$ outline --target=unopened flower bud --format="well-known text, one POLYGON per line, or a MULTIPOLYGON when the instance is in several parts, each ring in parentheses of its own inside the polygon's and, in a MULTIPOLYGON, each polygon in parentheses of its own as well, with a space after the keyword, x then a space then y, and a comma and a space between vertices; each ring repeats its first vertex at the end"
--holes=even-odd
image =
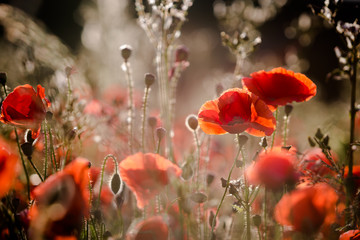
POLYGON ((293 109, 293 108, 292 104, 286 104, 285 107, 284 111, 285 109, 285 115, 288 117, 292 111, 293 109))
POLYGON ((206 177, 206 182, 208 186, 211 185, 211 184, 213 181, 215 177, 213 174, 209 173, 208 173, 206 177))
POLYGON ((189 180, 193 175, 193 170, 189 162, 186 162, 182 168, 182 173, 181 177, 185 180, 189 180))
POLYGON ((33 144, 34 140, 32 137, 32 131, 29 129, 28 128, 26 132, 25 133, 25 137, 24 135, 25 142, 29 142, 29 143, 33 144))
POLYGON ((157 125, 157 118, 155 117, 148 117, 148 120, 147 120, 150 127, 154 129, 157 125))
POLYGON ((234 196, 237 196, 238 195, 238 191, 233 184, 230 184, 229 191, 230 194, 234 196))
POLYGON ((127 61, 131 55, 132 51, 132 47, 128 45, 125 44, 125 45, 120 46, 120 48, 121 54, 124 60, 127 61))
POLYGON ((179 62, 186 61, 188 60, 188 56, 189 52, 188 48, 186 46, 182 45, 183 46, 180 46, 176 49, 175 54, 175 62, 179 62))
POLYGON ((223 93, 224 89, 223 85, 220 83, 216 85, 216 92, 217 96, 219 96, 223 93))
POLYGON ((205 203, 203 202, 207 201, 207 197, 204 193, 198 192, 197 193, 193 193, 190 197, 191 200, 195 202, 200 204, 201 203, 205 203))
POLYGON ((22 144, 21 147, 22 150, 26 157, 31 158, 33 151, 32 143, 28 142, 26 142, 22 144))
POLYGON ((223 178, 221 178, 221 184, 224 189, 227 185, 227 180, 223 178))
POLYGON ((256 227, 258 227, 262 224, 261 223, 262 220, 260 215, 255 215, 252 217, 253 223, 256 227))
POLYGON ((214 227, 215 225, 216 227, 216 222, 215 215, 213 211, 210 211, 209 218, 209 226, 213 226, 212 225, 215 219, 214 227))
POLYGON ((5 86, 7 79, 7 74, 4 72, 0 72, 0 84, 4 86, 5 86))
POLYGON ((266 148, 268 146, 266 137, 262 137, 260 142, 260 146, 264 148, 266 148))
POLYGON ((309 136, 308 139, 309 144, 311 147, 315 147, 316 145, 313 139, 309 136))
POLYGON ((318 128, 316 133, 315 136, 317 139, 321 140, 323 137, 323 135, 320 129, 321 128, 318 128))
POLYGON ((237 168, 243 167, 244 166, 244 162, 240 160, 236 160, 235 164, 237 168))
POLYGON ((191 131, 195 131, 198 127, 198 121, 197 117, 193 114, 189 115, 186 119, 185 124, 186 122, 186 127, 191 131))
POLYGON ((325 135, 325 136, 322 141, 325 146, 328 146, 329 142, 329 135, 325 135))
POLYGON ((112 192, 116 195, 119 191, 122 185, 122 182, 119 174, 117 173, 115 173, 112 177, 110 183, 112 192))
POLYGON ((240 147, 244 146, 248 140, 248 137, 244 135, 238 135, 237 139, 239 146, 240 147))
POLYGON ((150 88, 149 87, 155 82, 155 77, 154 75, 150 73, 146 73, 144 79, 145 77, 145 83, 146 87, 150 88))
POLYGON ((164 128, 160 127, 156 129, 156 134, 159 140, 160 142, 165 135, 166 133, 166 130, 164 128))

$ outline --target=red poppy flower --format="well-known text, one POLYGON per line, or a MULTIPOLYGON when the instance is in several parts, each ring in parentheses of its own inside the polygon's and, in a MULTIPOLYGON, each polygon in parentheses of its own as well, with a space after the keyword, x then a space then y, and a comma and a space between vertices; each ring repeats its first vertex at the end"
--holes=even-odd
MULTIPOLYGON (((305 153, 303 160, 303 166, 304 170, 310 171, 315 174, 320 176, 331 175, 335 174, 335 172, 328 167, 332 166, 331 162, 330 162, 320 148, 315 148, 305 153)), ((333 160, 337 163, 337 158, 336 154, 332 153, 333 160)))
POLYGON ((45 118, 46 112, 46 107, 50 107, 50 103, 45 97, 45 89, 38 84, 36 93, 32 86, 27 84, 20 86, 16 87, 4 100, 1 108, 1 112, 0 121, 4 123, 8 123, 13 125, 32 129, 33 139, 37 137, 39 133, 41 124, 45 118))
POLYGON ((294 101, 299 102, 307 101, 316 95, 316 85, 308 78, 304 75, 300 73, 295 73, 292 71, 279 67, 271 70, 270 72, 261 71, 250 74, 252 78, 243 78, 242 81, 244 86, 251 92, 258 96, 269 105, 272 106, 272 110, 276 109, 277 105, 284 105, 290 103, 294 101))
POLYGON ((341 233, 339 240, 360 240, 360 230, 350 230, 346 232, 342 234, 341 233))
POLYGON ((15 180, 17 175, 17 171, 18 157, 12 152, 10 147, 4 140, 0 139, 0 193, 0 199, 10 190, 15 180))
POLYGON ((205 133, 210 134, 240 133, 245 131, 254 136, 268 136, 272 134, 275 128, 276 121, 268 107, 259 97, 245 90, 237 88, 233 88, 226 91, 217 99, 207 102, 201 106, 198 116, 198 121, 201 128, 205 133))
POLYGON ((35 238, 38 237, 54 238, 56 236, 71 236, 80 231, 83 222, 83 218, 89 216, 89 174, 89 161, 82 158, 77 158, 67 165, 64 170, 52 175, 32 191, 31 195, 35 201, 35 205, 30 210, 30 217, 31 221, 30 228, 30 235, 35 238))
POLYGON ((167 240, 168 238, 168 227, 161 216, 154 216, 140 222, 127 234, 126 239, 129 240, 167 240))
POLYGON ((276 221, 282 225, 291 226, 293 230, 307 234, 312 234, 318 231, 322 227, 331 225, 336 219, 336 204, 338 200, 338 196, 333 188, 326 184, 318 184, 311 187, 304 188, 295 190, 288 194, 284 195, 277 205, 275 206, 274 213, 276 221))
POLYGON ((143 154, 142 152, 130 156, 125 159, 119 164, 120 174, 123 180, 135 195, 137 200, 137 206, 140 208, 144 208, 145 205, 148 204, 149 200, 158 194, 170 181, 170 177, 173 176, 179 177, 182 171, 179 167, 163 157, 157 154, 149 153, 143 154))
POLYGON ((277 147, 272 150, 268 152, 264 152, 260 153, 255 163, 246 170, 246 174, 251 184, 262 184, 268 188, 274 190, 281 189, 284 184, 293 184, 298 180, 299 175, 295 168, 294 164, 296 161, 296 157, 292 151, 283 150, 277 147))

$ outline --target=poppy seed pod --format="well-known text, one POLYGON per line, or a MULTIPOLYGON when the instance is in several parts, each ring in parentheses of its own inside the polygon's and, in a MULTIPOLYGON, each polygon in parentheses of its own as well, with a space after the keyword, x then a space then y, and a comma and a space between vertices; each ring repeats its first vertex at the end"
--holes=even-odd
POLYGON ((120 46, 120 51, 122 56, 125 61, 127 61, 131 55, 132 51, 132 47, 129 45, 125 45, 127 44, 120 46))
POLYGON ((252 217, 253 223, 256 227, 260 227, 262 220, 260 215, 255 215, 252 217))
POLYGON ((240 147, 241 147, 246 144, 247 140, 248 142, 248 137, 244 135, 238 135, 237 140, 240 147))
POLYGON ((166 130, 164 128, 160 127, 156 129, 156 134, 159 140, 160 142, 165 135, 166 133, 166 130))
POLYGON ((292 104, 286 104, 285 107, 284 111, 285 109, 285 115, 288 117, 292 111, 293 109, 293 108, 292 104))
POLYGON ((144 79, 145 77, 145 83, 146 87, 150 88, 149 87, 155 82, 155 77, 154 75, 150 73, 146 73, 144 79))
POLYGON ((198 120, 196 116, 192 114, 190 115, 186 118, 186 127, 191 131, 195 131, 198 127, 198 120))
POLYGON ((4 86, 5 86, 7 80, 7 76, 5 72, 0 72, 0 84, 4 86))

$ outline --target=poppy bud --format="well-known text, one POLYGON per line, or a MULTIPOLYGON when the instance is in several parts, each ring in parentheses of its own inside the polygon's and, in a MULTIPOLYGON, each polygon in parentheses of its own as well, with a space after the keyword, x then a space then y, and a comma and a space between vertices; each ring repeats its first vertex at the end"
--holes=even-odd
POLYGON ((216 85, 216 92, 217 96, 219 96, 223 93, 224 89, 223 85, 220 83, 216 85))
POLYGON ((196 116, 192 114, 190 115, 186 118, 185 124, 186 122, 186 127, 191 131, 195 131, 198 127, 198 120, 196 116))
POLYGON ((154 75, 150 73, 146 73, 144 79, 145 77, 145 84, 148 89, 155 81, 155 77, 154 75))
POLYGON ((166 130, 164 128, 160 127, 156 129, 156 134, 159 140, 160 142, 165 135, 166 133, 166 130))
POLYGON ((182 168, 182 173, 181 177, 185 180, 189 180, 193 175, 193 170, 190 165, 189 162, 186 162, 182 168))
POLYGON ((241 147, 246 144, 247 140, 248 142, 248 137, 244 135, 238 135, 237 139, 239 146, 240 147, 241 147))
POLYGON ((266 137, 262 137, 260 142, 260 146, 264 148, 266 148, 268 146, 266 137))
POLYGON ((127 61, 131 55, 132 51, 132 47, 128 45, 125 44, 125 45, 120 46, 120 48, 121 54, 124 60, 127 61))
POLYGON ((26 142, 22 144, 21 147, 22 150, 26 157, 31 158, 33 152, 32 143, 28 142, 26 142))
POLYGON ((34 140, 32 137, 32 131, 29 129, 28 128, 26 132, 25 133, 25 137, 24 135, 25 141, 25 142, 29 142, 29 143, 33 144, 34 140))
POLYGON ((256 215, 252 217, 253 223, 256 227, 258 227, 262 224, 261 223, 262 220, 260 215, 256 215))
POLYGON ((115 173, 112 177, 110 183, 112 192, 115 194, 117 194, 121 188, 122 186, 122 182, 119 174, 117 173, 115 173))
POLYGON ((189 52, 188 48, 186 46, 182 45, 183 46, 179 46, 176 50, 175 55, 175 62, 179 62, 186 61, 188 60, 188 56, 189 52))
POLYGON ((215 177, 213 174, 209 173, 208 175, 207 173, 206 180, 207 185, 211 185, 211 184, 213 181, 215 177))
POLYGON ((75 127, 74 128, 68 131, 66 135, 67 139, 70 141, 72 141, 75 137, 77 133, 78 129, 79 128, 75 127))
POLYGON ((46 120, 48 121, 52 120, 53 114, 52 112, 48 111, 47 110, 45 117, 46 120))
POLYGON ((148 123, 151 128, 155 128, 157 124, 157 118, 155 117, 148 117, 147 122, 148 120, 148 123))
POLYGON ((325 146, 328 146, 329 140, 329 136, 328 135, 324 135, 326 136, 322 139, 324 140, 322 141, 325 146))
POLYGON ((315 147, 316 145, 313 139, 309 136, 308 139, 309 144, 311 147, 315 147))
POLYGON ((290 104, 286 104, 284 109, 285 111, 285 115, 288 117, 292 111, 293 110, 293 106, 290 104))
POLYGON ((291 149, 292 146, 290 145, 288 146, 282 146, 281 149, 287 152, 291 149))
POLYGON ((190 197, 191 200, 195 202, 200 204, 201 203, 205 203, 203 202, 207 201, 207 197, 204 193, 198 192, 197 193, 193 193, 190 197))
POLYGON ((223 178, 221 178, 221 183, 223 188, 225 188, 227 185, 227 180, 223 178))
POLYGON ((0 72, 0 84, 4 86, 5 86, 7 79, 7 74, 4 72, 0 72))
POLYGON ((323 137, 323 135, 320 129, 321 128, 318 128, 316 133, 315 136, 317 139, 321 140, 323 137))
POLYGON ((238 191, 233 184, 230 184, 229 191, 230 194, 236 197, 238 195, 238 191))

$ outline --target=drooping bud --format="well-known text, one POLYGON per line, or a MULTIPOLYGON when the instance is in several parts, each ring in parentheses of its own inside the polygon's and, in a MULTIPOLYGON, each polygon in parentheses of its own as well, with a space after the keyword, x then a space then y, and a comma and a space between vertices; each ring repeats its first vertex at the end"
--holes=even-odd
POLYGON ((325 146, 328 146, 329 142, 329 135, 324 135, 326 136, 322 139, 324 140, 322 141, 325 146))
POLYGON ((187 47, 183 45, 182 45, 178 47, 175 52, 175 62, 180 62, 189 60, 188 59, 188 57, 189 51, 187 47))
POLYGON ((31 158, 33 151, 32 143, 28 142, 26 142, 22 144, 21 147, 22 150, 26 157, 31 158))
POLYGON ((182 173, 181 177, 185 180, 189 180, 193 175, 193 170, 189 162, 186 162, 182 168, 182 173))
POLYGON ((227 185, 227 180, 223 178, 221 178, 221 183, 223 188, 225 188, 227 185))
POLYGON ((155 77, 154 75, 150 73, 146 73, 144 78, 145 80, 145 84, 148 89, 155 81, 155 77))
POLYGON ((166 130, 164 128, 160 127, 156 129, 156 134, 159 140, 160 142, 165 135, 166 135, 166 130))
POLYGON ((157 118, 155 117, 148 117, 148 123, 150 127, 154 129, 157 125, 157 118))
POLYGON ((120 46, 120 51, 122 56, 125 61, 127 61, 131 55, 132 51, 132 47, 129 45, 123 44, 125 45, 120 46))
POLYGON ((0 84, 4 86, 6 85, 7 78, 7 74, 4 72, 0 72, 0 84))
POLYGON ((215 177, 213 174, 209 173, 208 173, 206 177, 206 182, 208 186, 211 185, 211 184, 213 181, 215 177))
POLYGON ((29 143, 33 144, 33 143, 35 139, 32 138, 32 131, 29 129, 27 129, 24 136, 25 142, 29 142, 29 143))
POLYGON ((244 135, 238 135, 237 139, 239 146, 240 147, 244 146, 248 140, 248 137, 244 135))
POLYGON ((195 131, 198 127, 198 121, 197 117, 193 114, 192 114, 190 115, 186 118, 186 119, 185 123, 187 128, 191 131, 195 131))
POLYGON ((316 145, 313 139, 309 136, 308 139, 309 144, 311 147, 315 147, 316 145))
POLYGON ((259 143, 261 147, 266 148, 268 146, 266 137, 262 137, 260 143, 259 143))
POLYGON ((323 135, 320 129, 321 128, 318 128, 316 133, 315 136, 317 139, 321 140, 323 137, 323 135))
POLYGON ((209 226, 213 226, 212 225, 215 219, 214 227, 215 226, 216 226, 217 221, 216 223, 215 215, 213 211, 210 211, 209 218, 209 226))
POLYGON ((262 220, 260 215, 255 215, 252 217, 253 223, 256 227, 259 227, 261 224, 262 220))
POLYGON ((191 200, 195 202, 200 204, 201 203, 205 203, 203 202, 207 201, 207 197, 204 193, 198 192, 194 193, 190 196, 190 198, 191 200))
POLYGON ((285 114, 287 117, 288 117, 292 111, 293 109, 293 105, 288 103, 288 104, 285 105, 285 110, 284 108, 285 114))
POLYGON ((112 192, 116 195, 119 191, 122 186, 122 182, 119 174, 117 173, 115 173, 112 177, 110 181, 110 184, 112 192))

